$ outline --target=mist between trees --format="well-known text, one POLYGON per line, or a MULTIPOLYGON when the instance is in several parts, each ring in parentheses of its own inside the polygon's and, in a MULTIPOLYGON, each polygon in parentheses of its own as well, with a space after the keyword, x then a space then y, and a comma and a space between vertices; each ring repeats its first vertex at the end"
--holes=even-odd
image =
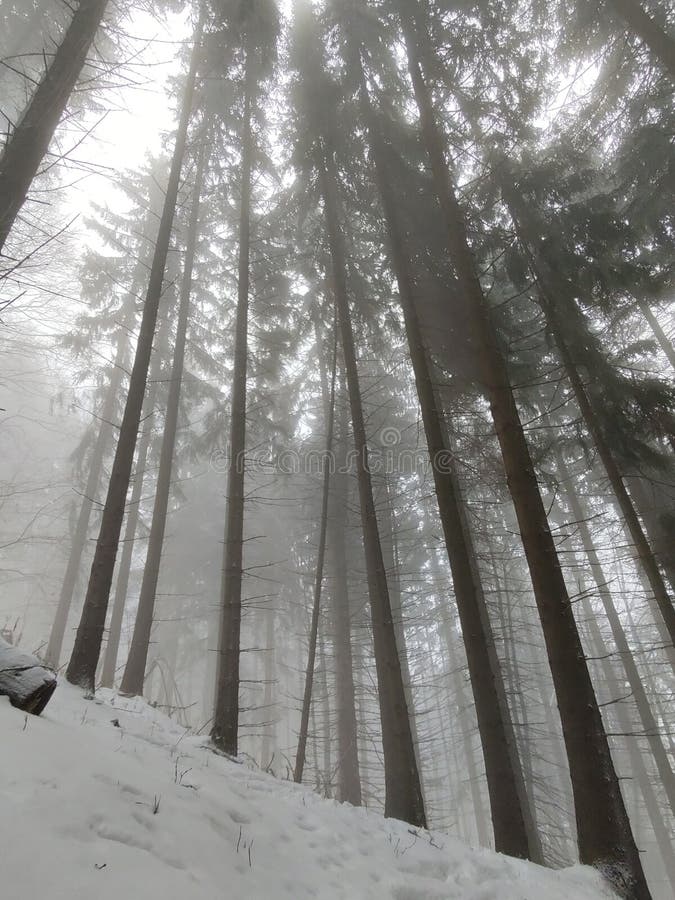
POLYGON ((675 890, 675 606, 675 351, 673 347, 673 8, 660 0, 467 2, 443 0, 206 0, 202 3, 11 0, 0 8, 0 309, 4 358, 0 625, 7 640, 31 650, 87 695, 102 687, 145 698, 211 739, 214 749, 335 798, 548 866, 581 862, 597 867, 621 897, 670 898, 675 890))
MULTIPOLYGON (((261 473, 276 473, 280 475, 305 475, 310 476, 323 475, 326 471, 331 475, 356 473, 358 466, 363 464, 359 457, 363 455, 352 449, 341 455, 331 451, 322 451, 317 449, 299 450, 286 448, 277 450, 275 456, 271 458, 260 453, 243 451, 233 463, 237 470, 261 473)), ((433 468, 445 474, 452 471, 456 463, 450 450, 440 450, 431 458, 427 450, 395 449, 395 445, 401 441, 401 434, 395 429, 384 429, 380 436, 384 446, 368 447, 366 463, 371 474, 428 476, 433 468)), ((214 472, 221 474, 228 472, 231 464, 231 454, 228 448, 213 450, 210 457, 210 466, 214 472)))

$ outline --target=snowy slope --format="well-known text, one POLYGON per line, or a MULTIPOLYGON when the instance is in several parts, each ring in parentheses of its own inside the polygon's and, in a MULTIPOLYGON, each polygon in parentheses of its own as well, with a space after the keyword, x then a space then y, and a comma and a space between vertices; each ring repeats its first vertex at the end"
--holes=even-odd
POLYGON ((85 701, 80 693, 62 682, 42 718, 26 717, 0 697, 0 897, 4 900, 272 900, 313 898, 355 900, 596 900, 609 897, 595 872, 581 868, 556 873, 485 851, 474 851, 442 834, 416 833, 405 824, 318 798, 309 790, 238 765, 207 750, 205 737, 192 736, 140 701, 127 701, 106 691, 94 701, 85 701))

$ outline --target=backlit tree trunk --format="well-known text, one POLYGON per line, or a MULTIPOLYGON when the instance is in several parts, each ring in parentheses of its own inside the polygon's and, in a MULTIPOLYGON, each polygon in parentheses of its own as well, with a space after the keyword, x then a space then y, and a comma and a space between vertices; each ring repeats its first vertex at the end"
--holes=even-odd
POLYGON ((72 93, 108 4, 108 0, 80 0, 61 42, 33 96, 0 155, 0 253, 20 211, 72 93))

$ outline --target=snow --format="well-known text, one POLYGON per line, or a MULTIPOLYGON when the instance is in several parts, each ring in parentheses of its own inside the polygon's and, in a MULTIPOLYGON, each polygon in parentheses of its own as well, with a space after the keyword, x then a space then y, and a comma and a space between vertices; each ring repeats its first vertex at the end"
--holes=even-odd
POLYGON ((329 900, 601 900, 612 896, 593 870, 581 867, 555 872, 467 846, 444 835, 415 830, 402 822, 382 819, 379 814, 321 799, 307 788, 268 775, 213 753, 206 737, 189 733, 139 699, 129 700, 103 690, 93 701, 62 682, 42 717, 26 716, 0 697, 1 770, 0 775, 0 894, 4 900, 179 900, 303 900, 308 897, 329 900))

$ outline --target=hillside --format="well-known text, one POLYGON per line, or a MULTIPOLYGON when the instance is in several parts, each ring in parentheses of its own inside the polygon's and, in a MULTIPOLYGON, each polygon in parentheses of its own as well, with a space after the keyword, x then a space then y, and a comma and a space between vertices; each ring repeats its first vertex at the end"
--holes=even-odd
POLYGON ((106 691, 89 702, 76 690, 62 683, 42 718, 26 717, 0 698, 0 727, 3 765, 0 774, 0 876, 3 900, 91 900, 256 900, 266 898, 351 900, 600 900, 609 896, 595 873, 582 867, 556 873, 470 847, 441 834, 413 831, 406 824, 320 798, 308 790, 214 755, 205 737, 192 735, 140 700, 129 701, 106 691))

